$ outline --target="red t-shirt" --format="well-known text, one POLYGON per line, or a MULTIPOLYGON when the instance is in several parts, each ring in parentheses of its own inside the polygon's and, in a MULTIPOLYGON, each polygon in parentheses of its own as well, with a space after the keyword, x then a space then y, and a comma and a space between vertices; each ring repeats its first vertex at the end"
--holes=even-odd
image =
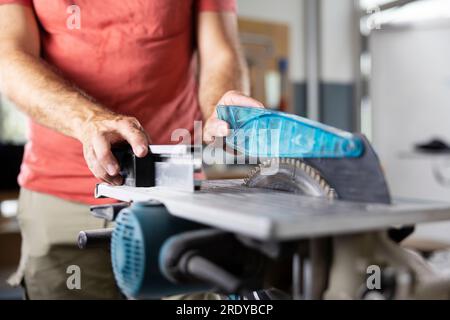
MULTIPOLYGON (((119 113, 136 117, 147 131, 155 144, 169 144, 172 131, 180 127, 193 131, 193 122, 202 118, 198 105, 193 56, 195 49, 195 16, 201 11, 236 11, 236 0, 92 0, 0 0, 0 4, 13 3, 32 6, 34 10, 41 29, 42 57, 60 70, 64 77, 70 80, 105 106, 119 113), (74 4, 79 7, 80 29, 67 27, 67 22, 74 12, 67 8, 74 4)), ((30 132, 19 177, 19 184, 28 189, 87 204, 95 204, 105 202, 93 198, 95 185, 99 182, 91 173, 85 162, 80 142, 30 121, 30 132)))

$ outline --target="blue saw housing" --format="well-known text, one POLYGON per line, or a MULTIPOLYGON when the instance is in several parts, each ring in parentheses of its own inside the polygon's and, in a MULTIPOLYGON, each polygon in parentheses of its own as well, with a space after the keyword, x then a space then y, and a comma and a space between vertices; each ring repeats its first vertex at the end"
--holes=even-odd
POLYGON ((161 256, 164 252, 163 247, 167 240, 176 235, 188 231, 204 228, 204 226, 172 216, 162 204, 147 202, 138 202, 120 212, 116 220, 116 225, 112 234, 111 245, 111 256, 114 275, 119 288, 128 298, 155 299, 170 295, 209 290, 211 286, 195 283, 181 286, 168 280, 164 275, 164 271, 160 269, 160 262, 161 256))
POLYGON ((217 106, 218 118, 229 123, 232 132, 226 139, 227 145, 240 152, 250 157, 263 158, 283 157, 296 158, 348 158, 361 156, 364 150, 364 145, 361 139, 351 133, 341 130, 298 116, 268 109, 260 108, 236 106, 217 106))

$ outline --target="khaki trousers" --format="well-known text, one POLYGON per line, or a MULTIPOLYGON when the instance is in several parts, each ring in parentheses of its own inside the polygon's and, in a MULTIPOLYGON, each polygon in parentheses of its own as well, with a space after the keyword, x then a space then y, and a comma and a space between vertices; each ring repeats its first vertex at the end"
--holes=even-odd
POLYGON ((29 299, 118 299, 122 297, 115 283, 111 267, 109 249, 90 249, 82 250, 77 247, 77 236, 79 231, 106 227, 104 221, 90 216, 89 206, 64 200, 48 195, 28 190, 23 188, 20 193, 18 213, 18 218, 22 236, 22 249, 20 265, 17 272, 8 281, 13 285, 19 285, 24 280, 27 295, 29 299), (69 279, 73 274, 73 266, 79 270, 80 289, 67 283, 73 283, 73 278, 69 279))

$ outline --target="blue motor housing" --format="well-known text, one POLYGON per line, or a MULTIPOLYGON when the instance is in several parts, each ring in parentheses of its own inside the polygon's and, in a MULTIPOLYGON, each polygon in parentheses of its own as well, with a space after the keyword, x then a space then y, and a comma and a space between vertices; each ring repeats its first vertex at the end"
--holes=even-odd
POLYGON ((162 248, 167 239, 179 233, 204 228, 204 226, 177 218, 169 214, 163 204, 149 202, 136 203, 120 212, 116 220, 116 225, 111 237, 111 256, 114 275, 118 286, 127 297, 146 299, 160 298, 166 296, 210 289, 197 283, 178 285, 168 280, 161 271, 159 261, 162 248))

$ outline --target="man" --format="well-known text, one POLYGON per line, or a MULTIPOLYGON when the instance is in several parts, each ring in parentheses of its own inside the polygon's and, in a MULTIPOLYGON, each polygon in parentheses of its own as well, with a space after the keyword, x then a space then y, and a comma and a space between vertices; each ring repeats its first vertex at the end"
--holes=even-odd
POLYGON ((100 180, 117 186, 122 183, 118 164, 111 152, 111 145, 126 140, 138 157, 146 156, 149 142, 167 145, 174 130, 184 128, 192 132, 195 120, 205 119, 203 141, 209 142, 228 133, 227 124, 214 116, 217 103, 258 106, 262 104, 238 92, 248 93, 247 72, 238 42, 235 0, 150 0, 146 1, 88 0, 67 1, 61 0, 0 0, 0 90, 30 117, 30 132, 19 179, 21 190, 18 215, 23 241, 21 267, 11 282, 18 284, 23 276, 29 299, 85 298, 120 298, 111 273, 108 252, 100 250, 80 252, 74 245, 78 230, 102 227, 102 222, 90 217, 88 207, 103 201, 93 199, 94 186, 100 180), (71 272, 79 270, 82 287, 66 285, 71 272))

